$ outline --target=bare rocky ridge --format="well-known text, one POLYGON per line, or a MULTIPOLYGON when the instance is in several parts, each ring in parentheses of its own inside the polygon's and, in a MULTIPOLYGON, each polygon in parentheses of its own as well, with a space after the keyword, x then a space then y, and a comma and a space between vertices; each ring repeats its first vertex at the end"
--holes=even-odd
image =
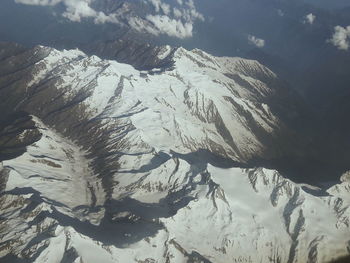
POLYGON ((198 50, 173 49, 165 47, 135 52, 134 63, 144 70, 138 70, 128 65, 89 56, 78 50, 62 51, 40 46, 27 50, 17 46, 2 44, 0 67, 0 110, 5 113, 3 120, 13 120, 12 113, 26 112, 22 126, 16 124, 15 129, 27 129, 31 131, 21 148, 21 152, 4 161, 1 170, 0 258, 5 262, 77 262, 296 262, 304 261, 325 262, 349 254, 349 182, 344 182, 324 191, 308 185, 299 185, 281 176, 277 171, 260 168, 250 168, 257 160, 266 162, 300 152, 303 141, 296 136, 297 131, 287 132, 296 116, 288 116, 287 112, 299 114, 297 105, 285 103, 290 96, 273 72, 255 61, 238 58, 217 58, 198 50))

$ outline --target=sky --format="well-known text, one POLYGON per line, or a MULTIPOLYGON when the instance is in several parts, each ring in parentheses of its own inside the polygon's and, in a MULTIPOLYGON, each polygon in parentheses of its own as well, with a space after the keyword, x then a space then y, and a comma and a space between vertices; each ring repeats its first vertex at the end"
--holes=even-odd
MULTIPOLYGON (((199 0, 155 0, 125 1, 131 5, 127 5, 116 12, 109 12, 95 7, 99 4, 109 0, 12 0, 18 5, 24 5, 36 7, 47 7, 52 9, 52 15, 59 17, 71 22, 80 23, 92 22, 97 25, 108 24, 119 26, 125 26, 139 32, 146 33, 156 36, 164 36, 179 39, 176 43, 180 45, 182 39, 184 44, 192 42, 192 46, 198 45, 206 49, 205 44, 215 46, 208 37, 212 37, 222 42, 226 37, 228 42, 235 42, 241 44, 232 44, 232 54, 242 49, 257 48, 275 48, 274 39, 271 39, 271 34, 265 31, 278 29, 273 23, 289 24, 291 19, 298 20, 299 24, 304 24, 304 28, 313 26, 317 27, 319 18, 316 13, 310 11, 310 7, 305 7, 305 11, 297 13, 288 9, 288 4, 284 4, 287 0, 199 0), (223 31, 220 38, 216 32, 210 32, 210 30, 223 31), (272 16, 275 21, 269 21, 268 16, 272 16), (142 6, 139 8, 133 8, 138 4, 142 6), (137 11, 129 12, 130 8, 137 11), (211 35, 205 32, 206 28, 211 35)), ((336 49, 347 51, 350 45, 350 20, 348 24, 337 24, 329 25, 333 30, 322 42, 333 45, 336 49)), ((338 0, 295 0, 295 5, 303 6, 303 2, 312 5, 316 8, 330 9, 343 8, 350 5, 348 1, 338 0)), ((283 36, 277 36, 283 40, 283 36)), ((229 49, 227 46, 221 49, 229 49)), ((117 0, 114 2, 123 2, 117 0)))
POLYGON ((300 0, 306 3, 311 4, 317 6, 326 8, 331 9, 339 8, 348 7, 350 6, 350 4, 348 0, 300 0))

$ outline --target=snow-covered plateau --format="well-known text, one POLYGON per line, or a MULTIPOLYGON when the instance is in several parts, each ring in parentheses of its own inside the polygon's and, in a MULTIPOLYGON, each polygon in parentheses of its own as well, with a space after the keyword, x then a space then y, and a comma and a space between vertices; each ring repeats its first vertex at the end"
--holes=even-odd
POLYGON ((172 50, 168 46, 158 50, 158 60, 173 61, 169 66, 147 70, 137 70, 129 65, 89 56, 78 50, 60 50, 39 46, 31 49, 2 45, 0 49, 0 111, 7 113, 21 111, 31 115, 35 128, 21 128, 11 133, 17 122, 0 126, 0 147, 7 147, 9 142, 26 147, 21 154, 3 160, 0 167, 0 262, 74 263, 119 262, 123 263, 240 262, 328 262, 350 254, 350 182, 346 172, 340 182, 323 191, 310 185, 294 183, 275 170, 247 165, 251 160, 275 158, 282 151, 281 136, 288 125, 278 102, 282 92, 276 74, 256 61, 239 58, 215 57, 197 49, 190 51, 180 48, 172 50), (34 130, 39 131, 42 137, 31 140, 34 130))

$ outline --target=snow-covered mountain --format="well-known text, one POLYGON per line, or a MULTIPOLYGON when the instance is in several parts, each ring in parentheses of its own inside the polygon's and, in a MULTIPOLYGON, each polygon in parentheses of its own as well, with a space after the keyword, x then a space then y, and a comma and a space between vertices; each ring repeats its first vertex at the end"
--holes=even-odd
POLYGON ((162 65, 148 70, 138 70, 129 65, 89 56, 78 50, 60 50, 39 46, 29 50, 14 45, 0 44, 0 110, 4 113, 0 120, 0 155, 2 159, 0 183, 0 262, 253 262, 326 262, 350 253, 350 183, 346 176, 342 177, 343 182, 323 191, 307 185, 293 183, 274 170, 262 168, 247 168, 256 160, 267 160, 277 158, 287 151, 293 151, 291 144, 298 142, 298 138, 286 144, 288 125, 298 112, 284 102, 288 93, 273 72, 255 61, 238 58, 214 57, 200 50, 173 49, 167 46, 155 49, 149 65, 162 65), (17 120, 12 117, 17 112, 25 112, 17 120))

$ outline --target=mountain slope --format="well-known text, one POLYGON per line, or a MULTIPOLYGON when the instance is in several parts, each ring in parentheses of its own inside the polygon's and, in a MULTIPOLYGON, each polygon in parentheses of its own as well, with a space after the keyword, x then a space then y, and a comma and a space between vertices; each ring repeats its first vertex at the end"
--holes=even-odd
MULTIPOLYGON (((31 180, 30 173, 49 165, 44 162, 34 162, 23 169, 26 159, 33 158, 31 151, 36 145, 27 149, 31 156, 26 155, 16 160, 4 163, 6 170, 10 171, 6 190, 1 197, 2 211, 1 230, 2 242, 0 252, 4 262, 14 262, 10 255, 16 255, 25 261, 44 262, 48 259, 52 262, 93 262, 97 261, 110 262, 296 262, 304 261, 315 262, 326 262, 349 253, 349 200, 350 183, 345 182, 328 190, 331 195, 320 197, 314 196, 304 191, 307 186, 297 185, 279 175, 276 171, 263 169, 221 169, 209 165, 204 172, 193 171, 187 161, 174 159, 162 167, 163 171, 178 164, 178 170, 168 179, 165 174, 155 171, 133 189, 135 193, 130 197, 112 201, 106 212, 81 198, 80 191, 74 185, 74 196, 71 200, 69 189, 73 186, 70 179, 61 180, 65 195, 60 196, 62 189, 54 178, 37 177, 40 182, 31 180), (72 209, 69 204, 72 200, 78 206, 72 209), (155 197, 165 196, 158 204, 155 197), (50 194, 55 196, 55 200, 49 199, 50 194), (183 190, 177 191, 181 183, 183 190), (147 203, 137 202, 137 198, 147 203), (181 177, 187 173, 188 178, 181 177), (52 189, 49 192, 41 189, 52 189)), ((53 175, 55 169, 50 168, 46 175, 53 175)), ((56 165, 66 166, 63 161, 56 161, 56 165)))
MULTIPOLYGON (((26 150, 2 161, 1 176, 0 258, 5 262, 140 262, 297 262, 303 261, 324 262, 349 254, 349 184, 346 180, 325 192, 309 186, 296 184, 280 175, 277 171, 260 168, 245 169, 257 159, 268 160, 292 151, 295 140, 287 131, 292 118, 286 112, 297 114, 293 104, 284 104, 288 94, 273 72, 255 61, 238 58, 218 58, 197 50, 161 48, 154 51, 154 55, 171 62, 162 67, 142 71, 125 64, 88 56, 79 50, 59 51, 51 48, 39 46, 29 50, 2 43, 0 62, 0 95, 3 100, 0 106, 6 120, 15 112, 23 111, 31 115, 35 133, 24 133, 21 137, 25 142, 26 150)), ((18 133, 13 136, 18 142, 18 133)))

